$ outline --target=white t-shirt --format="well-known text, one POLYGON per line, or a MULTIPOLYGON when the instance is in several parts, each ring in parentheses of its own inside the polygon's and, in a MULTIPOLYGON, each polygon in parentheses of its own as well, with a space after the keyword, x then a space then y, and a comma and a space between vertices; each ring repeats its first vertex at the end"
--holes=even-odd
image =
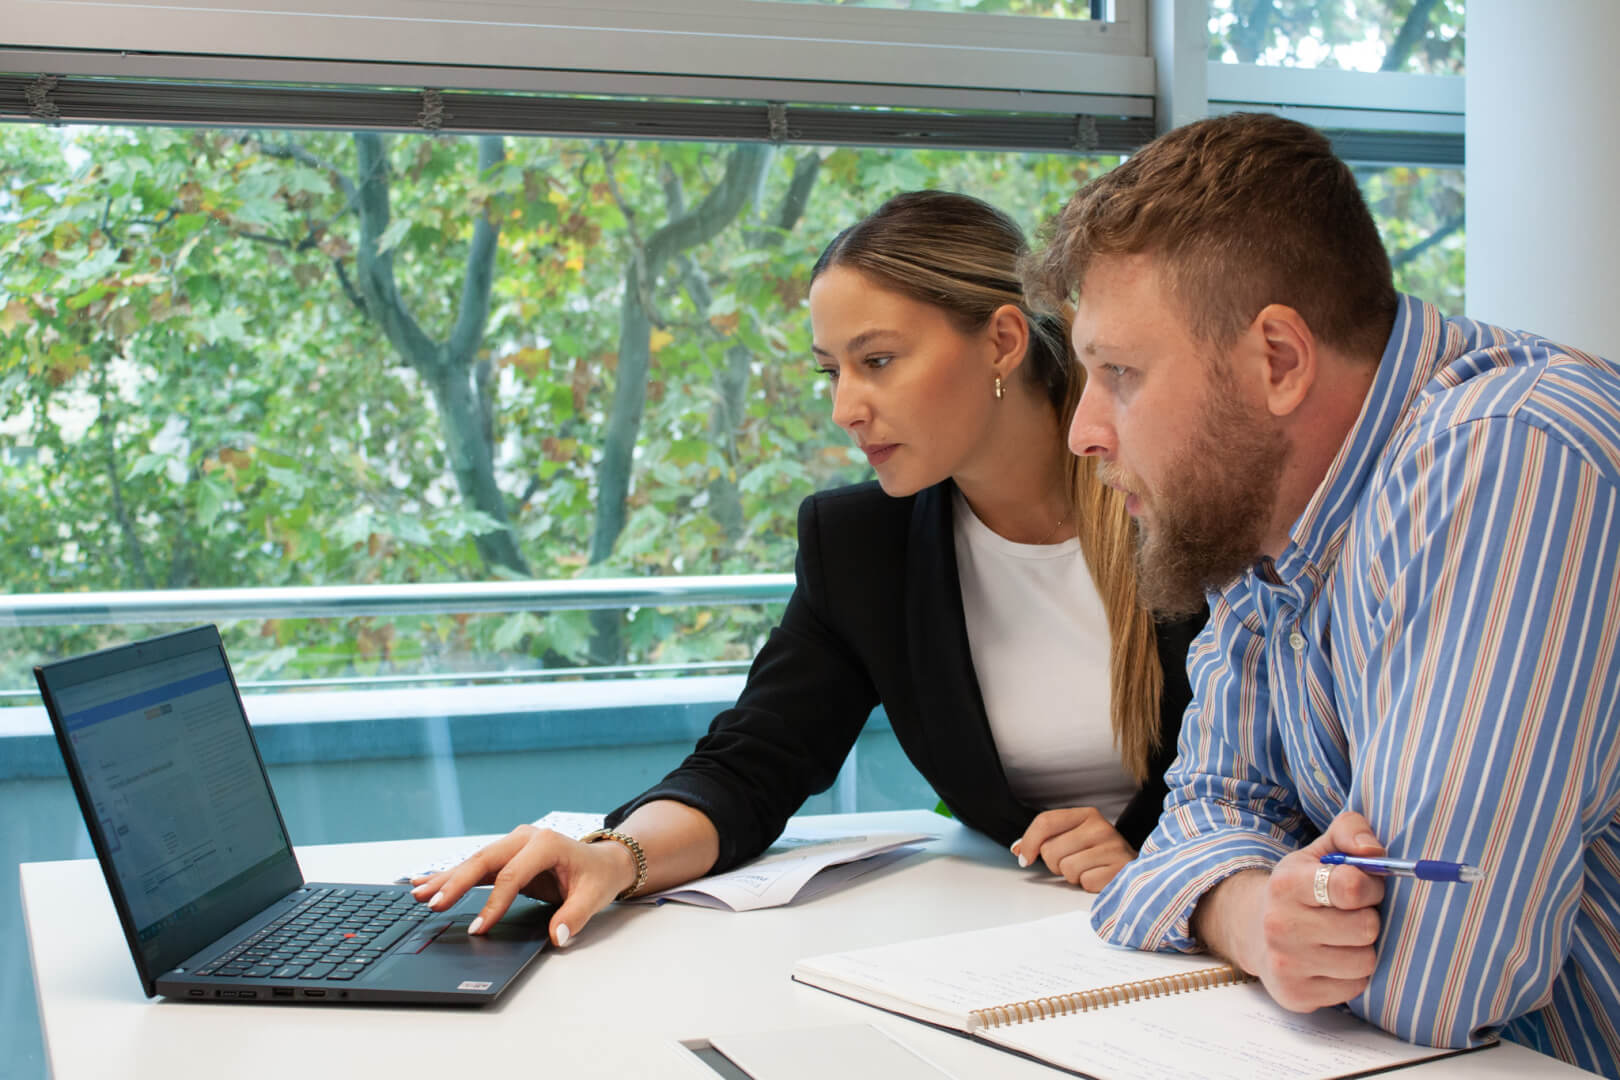
POLYGON ((994 741, 1012 792, 1026 804, 1042 808, 1094 805, 1111 823, 1137 790, 1112 740, 1109 679, 1110 640, 1105 609, 1076 538, 1049 545, 1019 544, 1003 538, 982 523, 958 490, 953 499, 954 540, 970 650, 994 741))

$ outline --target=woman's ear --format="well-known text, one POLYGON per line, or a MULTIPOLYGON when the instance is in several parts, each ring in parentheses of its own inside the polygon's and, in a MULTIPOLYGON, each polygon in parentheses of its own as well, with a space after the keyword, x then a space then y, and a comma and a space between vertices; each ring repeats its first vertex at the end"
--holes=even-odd
POLYGON ((1022 365, 1028 349, 1030 329, 1027 317, 1015 304, 1003 304, 992 313, 985 330, 992 352, 994 373, 1005 380, 1022 365))

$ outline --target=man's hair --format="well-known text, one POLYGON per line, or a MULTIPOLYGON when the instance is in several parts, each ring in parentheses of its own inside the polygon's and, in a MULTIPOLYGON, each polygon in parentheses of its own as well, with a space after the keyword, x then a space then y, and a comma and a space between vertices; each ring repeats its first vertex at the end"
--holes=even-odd
POLYGON ((1024 275, 1029 298, 1047 310, 1061 310, 1078 291, 1094 258, 1143 253, 1158 261, 1196 339, 1219 349, 1229 347, 1267 304, 1278 303, 1297 309, 1320 341, 1351 354, 1376 360, 1382 355, 1398 304, 1390 263, 1375 224, 1349 168, 1335 156, 1327 138, 1309 126, 1270 114, 1236 113, 1192 123, 1157 138, 1117 168, 1084 186, 1045 230, 1045 248, 1025 259, 1024 275))

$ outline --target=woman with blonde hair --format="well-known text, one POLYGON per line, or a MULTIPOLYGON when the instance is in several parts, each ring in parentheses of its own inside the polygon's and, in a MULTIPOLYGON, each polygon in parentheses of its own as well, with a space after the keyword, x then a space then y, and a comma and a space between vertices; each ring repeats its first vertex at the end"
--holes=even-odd
POLYGON ((1029 310, 1018 276, 1026 238, 1007 215, 969 196, 925 190, 896 197, 831 241, 813 270, 809 295, 814 363, 832 380, 833 417, 868 457, 878 480, 810 496, 800 507, 796 590, 754 663, 736 706, 720 714, 684 762, 654 787, 608 815, 609 830, 578 841, 525 825, 453 868, 420 881, 415 894, 441 911, 477 884, 495 884, 471 932, 488 931, 520 890, 561 905, 550 923, 553 942, 563 946, 608 902, 730 868, 765 851, 808 796, 830 787, 874 706, 883 704, 901 747, 959 821, 1011 846, 1020 866, 1040 862, 1072 883, 1095 892, 1127 863, 1158 819, 1187 692, 1185 652, 1203 617, 1158 625, 1138 601, 1132 529, 1123 502, 1064 448, 1067 426, 1082 388, 1064 320, 1029 310))

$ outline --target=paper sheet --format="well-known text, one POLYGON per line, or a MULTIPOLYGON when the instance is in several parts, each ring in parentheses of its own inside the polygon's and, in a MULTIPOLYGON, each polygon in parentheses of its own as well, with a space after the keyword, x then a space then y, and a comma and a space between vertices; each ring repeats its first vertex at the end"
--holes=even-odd
POLYGON ((1288 1012, 1276 1005, 1258 984, 1249 984, 1139 1001, 1089 1014, 979 1031, 986 1040, 1103 1078, 1176 1076, 1189 1080, 1312 1080, 1363 1075, 1450 1053, 1446 1050, 1414 1046, 1336 1009, 1321 1009, 1307 1015, 1288 1012))
POLYGON ((731 871, 694 880, 669 890, 634 899, 631 903, 655 903, 672 900, 739 911, 777 906, 816 896, 915 852, 919 844, 935 838, 922 833, 879 833, 830 836, 824 832, 798 832, 791 826, 764 855, 731 871))
POLYGON ((1172 1076, 1188 1080, 1317 1080, 1376 1072, 1452 1052, 1409 1044, 1337 1009, 1322 1009, 1310 1014, 1291 1013, 1276 1005, 1258 983, 1222 985, 1136 998, 1089 1011, 991 1027, 980 1026, 974 1014, 978 1010, 1179 975, 1223 964, 1208 956, 1139 952, 1107 945, 1092 932, 1088 910, 1033 921, 908 941, 806 959, 794 966, 794 978, 900 1014, 973 1033, 983 1040, 1100 1080, 1140 1080, 1172 1076))
MULTIPOLYGON (((668 900, 739 911, 778 906, 820 895, 915 852, 918 845, 937 838, 925 833, 848 833, 824 826, 790 826, 763 855, 727 873, 697 879, 677 887, 634 899, 630 903, 655 904, 668 900)), ((603 815, 554 810, 531 823, 576 838, 603 826, 603 815)), ((470 847, 453 856, 401 876, 399 882, 449 869, 478 851, 478 847, 470 847)))

